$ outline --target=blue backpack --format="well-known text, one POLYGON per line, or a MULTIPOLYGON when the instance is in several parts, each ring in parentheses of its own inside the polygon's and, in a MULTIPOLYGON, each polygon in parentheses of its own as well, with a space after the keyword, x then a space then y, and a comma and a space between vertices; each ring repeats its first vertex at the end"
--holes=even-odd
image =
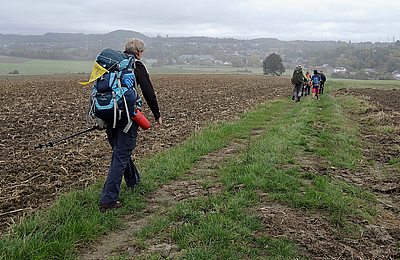
POLYGON ((142 101, 137 92, 137 84, 134 72, 135 66, 135 58, 118 51, 110 49, 104 49, 96 58, 96 62, 108 71, 99 78, 96 81, 91 90, 91 104, 89 114, 100 126, 104 127, 111 124, 115 128, 118 121, 126 117, 127 119, 127 124, 123 131, 126 132, 130 129, 132 122, 131 118, 135 115, 136 108, 141 108, 142 104, 142 101))
POLYGON ((318 86, 320 85, 320 81, 321 79, 319 75, 313 75, 312 78, 313 86, 318 86))

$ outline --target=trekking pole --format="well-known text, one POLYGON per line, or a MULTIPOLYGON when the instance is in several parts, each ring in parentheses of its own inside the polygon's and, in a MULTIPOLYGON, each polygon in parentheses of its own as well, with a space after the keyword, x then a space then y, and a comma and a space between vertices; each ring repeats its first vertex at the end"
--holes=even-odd
POLYGON ((100 129, 98 125, 96 125, 90 128, 73 134, 63 138, 57 140, 46 142, 48 143, 42 144, 38 144, 36 147, 35 145, 35 149, 47 147, 52 147, 57 144, 65 141, 72 138, 85 133, 90 132, 95 130, 100 129))

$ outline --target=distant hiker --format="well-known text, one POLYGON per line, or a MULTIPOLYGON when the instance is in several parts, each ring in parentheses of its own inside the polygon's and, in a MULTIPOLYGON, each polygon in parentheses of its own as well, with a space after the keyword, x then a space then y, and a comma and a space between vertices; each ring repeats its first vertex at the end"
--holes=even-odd
POLYGON ((295 69, 292 76, 291 81, 291 82, 293 85, 293 89, 292 100, 296 100, 296 102, 300 101, 300 99, 302 95, 303 83, 305 78, 303 74, 301 65, 298 65, 295 69))
POLYGON ((324 71, 320 71, 319 73, 321 77, 321 82, 320 89, 319 93, 322 94, 324 90, 324 85, 326 81, 326 77, 324 73, 322 72, 324 71))
MULTIPOLYGON (((126 127, 128 119, 126 117, 122 117, 117 123, 114 129, 110 123, 106 129, 108 141, 112 148, 112 156, 107 178, 102 190, 100 201, 100 210, 103 211, 121 207, 122 205, 118 199, 119 195, 123 175, 126 182, 127 189, 133 189, 140 179, 139 173, 134 163, 131 158, 132 153, 136 145, 136 140, 138 132, 138 124, 134 121, 127 132, 126 127)), ((138 39, 129 39, 125 45, 125 49, 124 54, 129 58, 135 59, 132 65, 134 69, 134 76, 131 80, 136 80, 142 91, 144 97, 153 114, 156 121, 156 127, 162 125, 162 120, 159 109, 157 98, 146 68, 140 60, 145 49, 144 41, 138 39)))
POLYGON ((312 93, 312 98, 314 99, 315 95, 319 100, 319 91, 321 79, 321 77, 316 69, 315 71, 314 69, 314 74, 311 78, 313 86, 312 93))
POLYGON ((310 72, 308 71, 306 71, 304 84, 304 88, 303 92, 304 96, 310 95, 312 83, 311 78, 310 72))

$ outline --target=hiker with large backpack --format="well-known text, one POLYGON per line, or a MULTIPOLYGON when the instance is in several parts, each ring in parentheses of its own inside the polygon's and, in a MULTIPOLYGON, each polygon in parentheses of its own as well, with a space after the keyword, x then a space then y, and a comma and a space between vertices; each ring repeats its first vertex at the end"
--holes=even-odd
POLYGON ((118 200, 123 175, 128 190, 132 190, 138 183, 140 179, 139 173, 131 157, 133 151, 136 146, 136 140, 139 126, 143 127, 139 121, 134 119, 141 114, 141 109, 142 103, 137 91, 139 85, 143 95, 154 116, 156 123, 156 127, 162 125, 162 120, 159 109, 157 98, 147 70, 143 63, 140 60, 145 49, 144 42, 139 39, 130 39, 125 45, 125 50, 123 53, 109 49, 103 50, 97 57, 96 62, 103 66, 108 71, 104 75, 97 79, 92 91, 92 115, 106 130, 108 141, 112 148, 112 156, 107 178, 103 187, 99 204, 101 211, 122 207, 122 203, 118 200))
POLYGON ((304 80, 306 80, 303 74, 301 65, 298 65, 295 69, 292 76, 291 81, 291 82, 293 85, 293 89, 292 100, 296 100, 296 102, 300 101, 300 99, 302 95, 303 86, 304 80))

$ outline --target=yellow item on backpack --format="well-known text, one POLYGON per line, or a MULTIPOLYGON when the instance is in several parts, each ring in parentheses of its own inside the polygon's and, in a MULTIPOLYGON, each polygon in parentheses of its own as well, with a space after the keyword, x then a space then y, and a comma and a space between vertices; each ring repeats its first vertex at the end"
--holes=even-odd
POLYGON ((99 64, 96 61, 93 66, 92 71, 90 76, 89 81, 85 82, 79 82, 80 84, 85 86, 93 82, 97 79, 101 77, 104 74, 108 72, 108 71, 99 64))

